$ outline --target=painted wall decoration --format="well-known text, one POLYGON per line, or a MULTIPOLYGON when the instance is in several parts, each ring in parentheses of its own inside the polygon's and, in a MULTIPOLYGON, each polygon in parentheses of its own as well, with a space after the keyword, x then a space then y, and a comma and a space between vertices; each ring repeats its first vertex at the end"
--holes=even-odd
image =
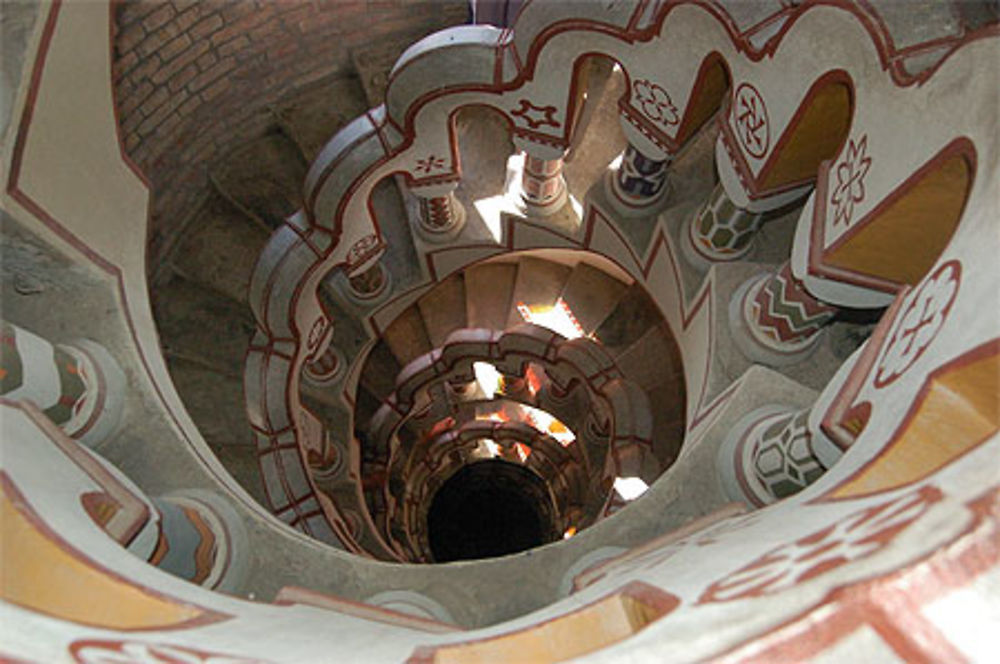
POLYGON ((865 179, 871 166, 872 160, 867 154, 867 134, 863 134, 856 144, 851 138, 847 152, 843 159, 836 167, 837 186, 833 190, 831 196, 831 206, 833 210, 834 217, 833 226, 843 223, 846 227, 852 220, 854 205, 864 200, 865 196, 865 179))
POLYGON ((70 645, 69 650, 77 664, 268 664, 264 659, 228 655, 220 653, 161 643, 151 643, 135 640, 101 640, 96 639, 76 641, 70 645))
POLYGON ((710 585, 699 598, 699 603, 723 602, 758 597, 786 590, 850 563, 873 555, 884 549, 943 497, 941 490, 931 486, 926 486, 917 490, 850 514, 800 539, 778 546, 750 563, 710 585))
POLYGON ((766 105, 760 93, 752 83, 743 83, 737 88, 734 98, 733 115, 740 143, 749 155, 756 158, 762 158, 767 152, 770 146, 770 129, 766 105))
POLYGON ((752 468, 758 480, 774 498, 781 499, 797 493, 821 477, 826 469, 816 456, 811 446, 812 435, 808 427, 809 409, 797 413, 779 417, 766 422, 751 452, 752 468))
POLYGON ((510 111, 510 115, 515 117, 529 128, 535 130, 544 127, 560 128, 561 124, 555 117, 558 110, 555 106, 549 105, 541 106, 537 105, 526 99, 521 99, 518 103, 518 107, 510 111))
POLYGON ((635 102, 650 120, 665 129, 679 124, 680 116, 668 93, 659 85, 648 80, 642 79, 633 82, 633 93, 635 102))
POLYGON ((424 174, 429 174, 436 171, 445 169, 446 163, 445 159, 434 155, 435 154, 431 154, 426 157, 419 159, 416 168, 417 172, 424 174))
POLYGON ((947 320, 961 283, 961 263, 955 260, 944 263, 913 292, 909 303, 900 315, 899 321, 890 338, 876 370, 875 387, 885 387, 903 375, 928 349, 947 320))

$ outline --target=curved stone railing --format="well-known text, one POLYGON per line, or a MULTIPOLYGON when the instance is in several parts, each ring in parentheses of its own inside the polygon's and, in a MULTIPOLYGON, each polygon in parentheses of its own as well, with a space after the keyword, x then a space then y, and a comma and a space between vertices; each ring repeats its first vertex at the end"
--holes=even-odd
MULTIPOLYGON (((369 423, 361 472, 366 500, 375 523, 384 524, 381 530, 388 540, 396 539, 387 530, 398 499, 391 489, 397 474, 394 469, 410 467, 414 456, 441 452, 425 441, 410 441, 399 433, 426 403, 417 396, 456 379, 470 382, 475 379, 473 363, 489 362, 505 375, 524 378, 530 364, 544 372, 549 391, 565 395, 579 387, 585 390, 590 407, 586 419, 595 418, 597 429, 605 433, 599 446, 579 441, 571 453, 606 498, 616 476, 638 476, 651 482, 662 471, 653 447, 652 422, 648 399, 642 389, 625 379, 608 352, 598 344, 586 338, 568 340, 557 333, 535 325, 524 323, 504 332, 481 329, 460 329, 451 333, 441 347, 416 358, 399 372, 394 392, 385 398, 369 423), (380 477, 382 481, 369 481, 365 478, 380 477), (381 519, 382 512, 389 514, 389 519, 381 519)), ((567 422, 568 427, 582 435, 588 423, 567 422)), ((536 399, 526 405, 540 406, 542 401, 536 399)))
MULTIPOLYGON (((384 240, 368 203, 374 185, 389 175, 400 175, 413 190, 456 181, 462 176, 452 115, 467 105, 489 106, 507 118, 517 147, 542 164, 558 160, 568 145, 579 104, 574 65, 587 55, 602 54, 620 63, 630 88, 619 106, 630 149, 664 167, 730 92, 720 122, 715 161, 727 198, 753 215, 784 206, 816 189, 800 220, 791 258, 791 271, 768 288, 758 287, 734 315, 733 325, 751 330, 743 351, 773 363, 795 355, 830 317, 824 310, 812 318, 783 312, 808 309, 808 302, 784 301, 802 281, 817 295, 838 306, 883 307, 900 283, 916 280, 904 242, 882 242, 879 262, 899 268, 886 271, 850 247, 874 241, 866 228, 893 229, 883 212, 919 175, 943 163, 965 172, 952 176, 975 196, 980 156, 966 147, 989 141, 980 122, 951 118, 936 101, 964 65, 948 66, 958 47, 996 31, 992 28, 945 42, 936 56, 896 49, 888 32, 866 9, 830 5, 780 6, 735 18, 717 4, 617 3, 528 3, 512 32, 481 27, 446 30, 412 47, 393 70, 384 106, 371 110, 338 133, 313 164, 306 181, 304 209, 277 231, 261 256, 251 283, 250 300, 259 327, 246 361, 246 400, 274 513, 285 522, 330 543, 354 548, 341 531, 336 506, 317 491, 297 453, 307 438, 297 394, 301 366, 320 357, 330 341, 330 326, 315 296, 319 281, 332 269, 355 275, 372 265, 384 250, 384 240), (912 145, 903 157, 894 150, 902 140, 912 145), (770 339, 764 350, 755 350, 754 339, 770 339), (886 125, 886 107, 893 107, 896 120, 886 125), (831 54, 824 58, 801 58, 803 52, 831 54), (873 62, 883 63, 884 72, 871 74, 873 62), (914 137, 910 126, 927 128, 914 137)), ((692 426, 703 418, 712 347, 684 334, 693 323, 670 293, 658 297, 665 310, 677 306, 681 313, 668 318, 685 345, 685 373, 692 426)), ((929 261, 948 244, 968 197, 932 221, 934 242, 929 261)))
MULTIPOLYGON (((813 200, 829 209, 805 215, 793 261, 804 259, 818 289, 838 282, 811 272, 830 257, 802 251, 801 241, 833 251, 861 229, 884 228, 877 213, 889 208, 936 169, 935 157, 964 137, 976 152, 964 187, 936 188, 965 194, 956 229, 933 266, 900 293, 872 336, 823 390, 807 417, 814 457, 830 470, 799 493, 749 515, 727 508, 665 535, 672 485, 655 485, 627 519, 610 519, 571 541, 501 560, 418 570, 348 559, 276 528, 273 538, 258 537, 269 522, 255 519, 247 530, 253 542, 230 550, 267 552, 256 575, 308 575, 308 558, 322 558, 321 574, 341 579, 346 592, 382 577, 429 594, 361 591, 363 598, 446 620, 432 600, 441 600, 461 621, 492 627, 464 634, 419 631, 428 621, 298 594, 295 607, 241 599, 247 588, 217 593, 156 569, 109 537, 80 498, 99 486, 75 464, 59 463, 40 423, 13 406, 3 405, 3 526, 16 534, 3 542, 13 582, 0 609, 5 626, 4 657, 27 661, 217 660, 324 661, 342 653, 375 662, 458 658, 470 648, 515 648, 567 634, 541 655, 555 659, 580 646, 586 627, 623 605, 654 612, 639 638, 589 642, 573 653, 594 661, 823 659, 849 651, 876 658, 891 650, 913 659, 990 659, 989 614, 975 609, 993 603, 1000 550, 1000 493, 996 475, 1000 346, 992 304, 1000 284, 994 261, 1000 250, 996 227, 1000 164, 995 125, 997 40, 958 39, 961 49, 895 51, 886 26, 860 10, 812 4, 761 23, 734 53, 723 40, 710 43, 751 73, 788 65, 777 56, 797 30, 804 30, 802 67, 838 68, 867 51, 866 89, 884 89, 883 107, 866 97, 868 132, 819 177, 833 186, 813 200), (810 233, 817 218, 839 234, 833 245, 810 233), (875 184, 862 190, 839 188, 841 172, 875 184), (844 205, 848 194, 870 212, 859 220, 844 205), (911 58, 938 64, 907 75, 911 58), (633 549, 609 561, 609 541, 633 549), (495 623, 539 608, 510 625, 495 623), (828 18, 809 24, 813 12, 828 18)), ((105 204, 121 202, 123 189, 94 187, 108 175, 105 164, 52 146, 101 147, 91 104, 100 94, 79 95, 65 80, 100 82, 63 65, 54 81, 38 66, 30 78, 43 83, 16 95, 39 105, 23 116, 14 152, 25 157, 7 183, 5 206, 46 219, 52 247, 97 228, 106 236, 97 257, 112 244, 142 259, 113 223, 142 231, 140 223, 105 204), (106 212, 107 225, 88 215, 106 212), (40 162, 52 170, 39 178, 40 162)), ((56 3, 39 36, 50 67, 74 59, 106 76, 107 61, 89 56, 108 51, 106 7, 89 21, 87 3, 56 3)), ((329 328, 301 317, 258 336, 263 361, 279 376, 301 351, 323 348, 329 328)), ((292 409, 283 429, 269 430, 294 457, 310 435, 292 409)), ((156 414, 148 384, 170 384, 165 371, 132 374, 145 402, 137 410, 146 421, 156 414)), ((637 3, 635 21, 672 22, 683 6, 637 3)), ((216 478, 184 464, 156 480, 176 485, 183 471, 200 485, 216 482, 232 496, 238 492, 216 478)), ((282 427, 284 383, 257 414, 282 427)), ((191 424, 174 422, 148 431, 161 444, 191 424)), ((134 463, 160 463, 164 445, 148 445, 134 463)), ((144 301, 126 278, 120 291, 138 312, 144 301)), ((707 10, 723 26, 736 23, 720 9, 707 10)), ((853 297, 887 292, 856 285, 853 297)), ((650 275, 663 267, 665 258, 648 261, 650 275)), ((724 426, 727 409, 705 427, 724 426)), ((135 335, 152 337, 151 326, 138 325, 135 335)), ((891 235, 906 253, 916 245, 891 235)), ((800 70, 788 66, 785 86, 800 70)), ((302 511, 303 528, 316 515, 302 511)), ((761 89, 764 100, 781 90, 761 89)))

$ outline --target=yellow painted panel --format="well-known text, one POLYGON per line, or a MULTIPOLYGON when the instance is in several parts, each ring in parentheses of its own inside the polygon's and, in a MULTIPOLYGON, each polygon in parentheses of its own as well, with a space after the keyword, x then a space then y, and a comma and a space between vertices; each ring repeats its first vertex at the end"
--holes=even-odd
POLYGON ((791 132, 786 144, 775 157, 775 161, 761 184, 765 190, 815 177, 821 162, 834 156, 846 138, 851 125, 852 107, 851 91, 845 83, 837 81, 827 84, 817 92, 791 128, 787 130, 791 132))
POLYGON ((657 618, 661 613, 628 596, 615 594, 581 610, 530 629, 479 642, 443 647, 437 650, 434 657, 435 664, 482 664, 502 662, 519 662, 537 664, 557 662, 586 654, 611 645, 635 633, 657 618))
POLYGON ((919 399, 917 408, 899 434, 875 460, 830 494, 832 498, 849 498, 893 489, 927 477, 990 437, 1000 429, 1000 407, 997 396, 1000 392, 1000 355, 995 352, 972 362, 964 363, 931 378, 926 391, 919 399))
POLYGON ((876 277, 900 284, 916 285, 935 263, 950 240, 960 220, 973 174, 971 166, 964 155, 956 153, 912 184, 909 189, 863 226, 849 240, 829 252, 823 261, 832 266, 876 277))
POLYGON ((153 629, 170 627, 202 617, 206 612, 196 607, 182 604, 152 594, 95 566, 41 527, 27 505, 14 503, 11 498, 9 481, 4 481, 0 504, 0 597, 16 605, 63 620, 109 629, 153 629))

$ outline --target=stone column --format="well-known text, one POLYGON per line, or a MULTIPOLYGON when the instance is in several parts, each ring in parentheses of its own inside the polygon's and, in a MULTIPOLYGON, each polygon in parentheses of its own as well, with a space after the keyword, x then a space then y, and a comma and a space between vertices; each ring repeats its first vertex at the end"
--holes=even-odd
POLYGON ((238 590, 245 577, 249 561, 247 549, 248 542, 241 518, 225 500, 213 492, 202 490, 187 490, 153 498, 152 503, 158 512, 160 533, 156 547, 149 558, 150 563, 174 575, 207 588, 225 590, 238 590))
POLYGON ((320 387, 329 385, 341 378, 346 364, 342 353, 331 344, 320 354, 317 359, 304 365, 303 370, 303 378, 312 384, 320 387))
POLYGON ((814 445, 823 435, 818 429, 810 426, 811 407, 799 411, 783 406, 766 406, 755 410, 740 420, 732 429, 720 449, 718 466, 726 491, 732 499, 747 501, 759 508, 800 492, 824 474, 828 468, 814 450, 814 445))
POLYGON ((10 400, 29 400, 69 436, 88 446, 93 446, 114 433, 120 421, 125 389, 125 377, 117 363, 103 347, 89 340, 78 340, 70 344, 53 344, 40 336, 7 322, 3 322, 0 337, 0 396, 10 400))
POLYGON ((455 238, 461 231, 464 226, 466 218, 465 209, 454 194, 459 182, 450 182, 431 186, 413 187, 409 190, 417 197, 418 211, 415 228, 419 236, 427 242, 436 243, 445 243, 455 238))
POLYGON ((514 136, 515 147, 524 152, 524 164, 521 183, 521 195, 524 206, 524 211, 527 216, 544 217, 554 214, 562 208, 568 199, 567 185, 562 174, 564 150, 558 147, 535 142, 522 136, 514 136))
POLYGON ((687 259, 696 267, 707 269, 712 263, 738 260, 746 255, 752 247, 752 241, 761 225, 762 214, 748 211, 737 207, 728 196, 721 182, 718 182, 709 197, 696 214, 686 224, 686 238, 682 239, 682 245, 687 259))
POLYGON ((667 190, 667 170, 672 161, 670 158, 658 160, 643 154, 634 145, 629 145, 623 154, 619 168, 611 173, 609 178, 610 190, 614 200, 615 207, 628 216, 640 216, 648 212, 661 201, 667 190))
POLYGON ((352 299, 362 304, 372 304, 378 301, 383 294, 387 293, 390 279, 389 274, 382 265, 381 260, 377 260, 361 271, 348 277, 348 291, 352 299))
POLYGON ((791 364, 802 360, 814 347, 822 330, 835 316, 837 309, 813 297, 793 274, 790 262, 786 262, 776 273, 754 276, 737 289, 730 304, 729 317, 735 343, 746 356, 758 362, 775 366, 791 364))
POLYGON ((669 191, 668 170, 674 158, 670 154, 639 131, 632 123, 620 118, 620 123, 628 144, 622 155, 617 169, 610 169, 606 172, 604 183, 606 198, 617 213, 625 217, 639 217, 648 216, 656 212, 656 208, 665 201, 669 191))

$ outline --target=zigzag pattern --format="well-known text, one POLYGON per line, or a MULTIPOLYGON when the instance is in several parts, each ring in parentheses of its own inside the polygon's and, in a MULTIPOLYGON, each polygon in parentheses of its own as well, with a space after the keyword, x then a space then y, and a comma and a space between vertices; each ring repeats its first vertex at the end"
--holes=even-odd
POLYGON ((789 263, 786 262, 778 273, 768 280, 764 287, 759 290, 753 304, 756 321, 764 333, 781 342, 793 342, 802 340, 815 334, 834 316, 836 309, 817 300, 807 293, 798 281, 792 276, 789 263))

